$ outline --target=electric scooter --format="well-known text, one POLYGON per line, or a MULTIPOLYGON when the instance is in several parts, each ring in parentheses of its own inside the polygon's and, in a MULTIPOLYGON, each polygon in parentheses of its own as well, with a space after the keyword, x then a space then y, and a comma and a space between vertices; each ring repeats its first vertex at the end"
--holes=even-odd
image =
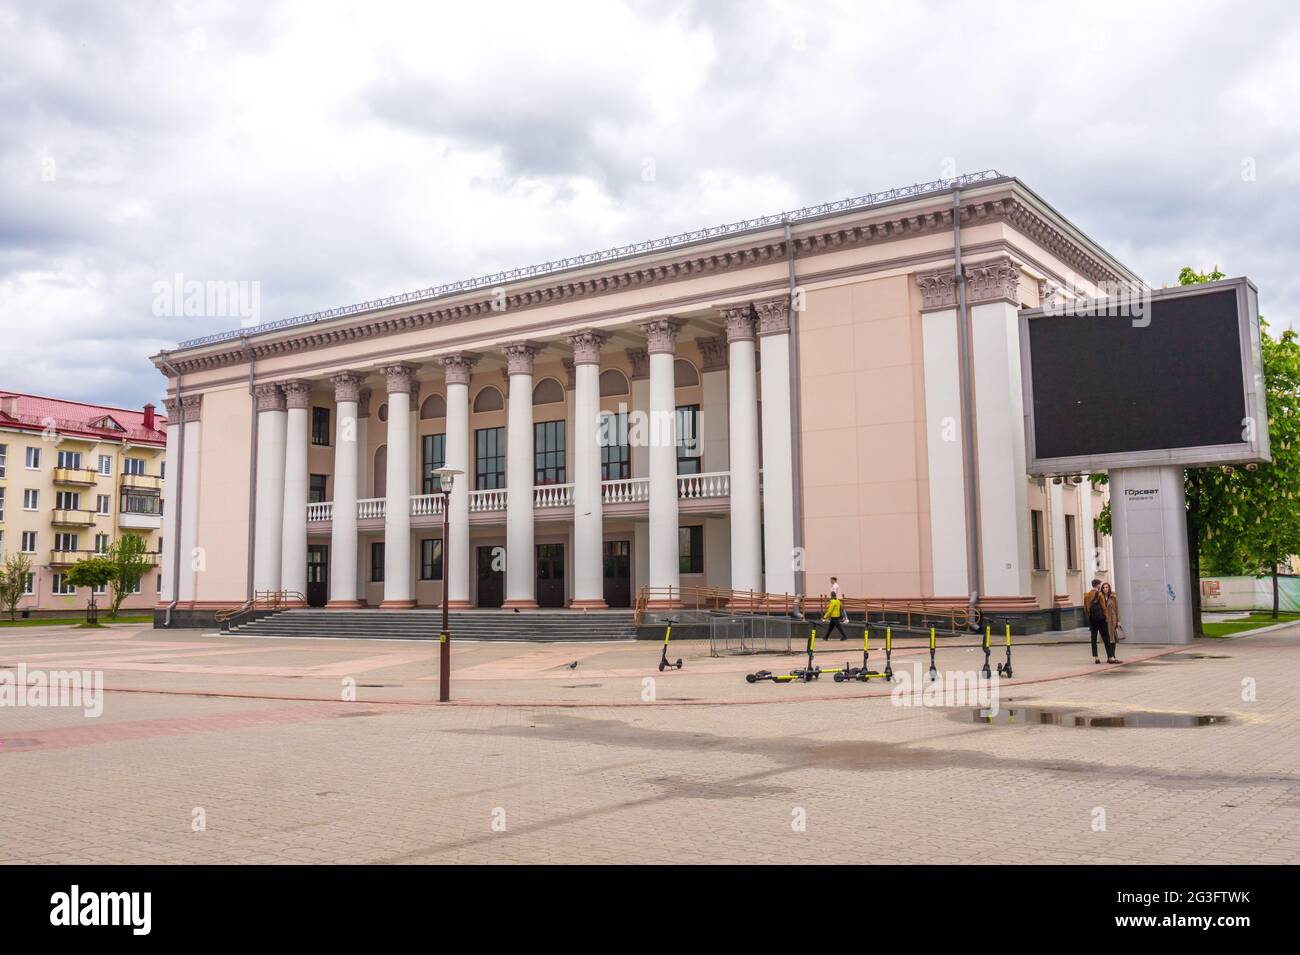
POLYGON ((863 658, 861 667, 845 666, 841 671, 834 674, 834 682, 845 682, 851 680, 856 680, 862 682, 868 682, 870 677, 877 676, 888 678, 882 673, 869 669, 869 626, 864 631, 863 658))
POLYGON ((936 649, 935 640, 935 628, 931 627, 930 630, 929 653, 930 658, 929 675, 931 681, 937 680, 937 670, 935 662, 935 653, 936 649))
POLYGON ((660 672, 664 671, 666 668, 681 669, 683 665, 683 660, 679 657, 675 663, 668 660, 667 655, 668 646, 671 633, 671 626, 676 622, 675 618, 668 618, 666 621, 666 629, 662 649, 661 660, 659 661, 658 668, 660 672))
POLYGON ((1001 676, 1007 678, 1011 678, 1013 674, 1012 665, 1012 646, 1010 625, 1006 624, 1006 662, 997 664, 997 673, 1001 676))

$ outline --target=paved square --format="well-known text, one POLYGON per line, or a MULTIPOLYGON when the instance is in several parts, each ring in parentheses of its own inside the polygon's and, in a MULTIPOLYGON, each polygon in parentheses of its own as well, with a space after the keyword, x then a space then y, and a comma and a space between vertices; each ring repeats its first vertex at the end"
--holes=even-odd
MULTIPOLYGON (((706 643, 675 642, 686 668, 659 674, 657 644, 454 644, 453 706, 437 706, 437 644, 430 642, 247 639, 196 631, 28 629, 0 632, 0 670, 102 670, 105 686, 102 717, 88 719, 81 708, 0 706, 0 862, 875 862, 1294 863, 1300 860, 1300 626, 1229 640, 1207 640, 1183 650, 1125 647, 1125 666, 1097 667, 1080 644, 1018 646, 1015 681, 999 686, 1000 707, 1114 717, 1144 712, 1228 717, 1214 725, 1098 728, 1026 721, 982 723, 973 706, 896 706, 886 685, 745 683, 744 672, 798 666, 796 657, 708 657, 706 643)), ((940 645, 939 669, 973 671, 983 663, 979 650, 940 645)), ((909 673, 928 658, 917 641, 898 641, 893 665, 909 673)), ((860 661, 860 649, 837 643, 821 649, 821 665, 860 661)))

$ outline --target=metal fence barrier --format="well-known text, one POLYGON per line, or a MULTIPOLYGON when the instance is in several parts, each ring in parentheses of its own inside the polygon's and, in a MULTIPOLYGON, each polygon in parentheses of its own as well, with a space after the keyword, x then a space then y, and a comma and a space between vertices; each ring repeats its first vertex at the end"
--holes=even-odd
POLYGON ((797 620, 787 616, 767 615, 729 614, 715 612, 710 614, 709 621, 710 656, 768 653, 790 653, 796 641, 802 647, 810 625, 808 621, 797 620))

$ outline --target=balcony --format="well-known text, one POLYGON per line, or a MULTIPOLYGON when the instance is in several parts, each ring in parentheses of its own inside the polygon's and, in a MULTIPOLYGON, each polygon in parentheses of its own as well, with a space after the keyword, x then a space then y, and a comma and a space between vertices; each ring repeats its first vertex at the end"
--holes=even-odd
POLYGON ((65 550, 55 549, 50 552, 50 567, 67 567, 81 560, 96 556, 105 556, 92 550, 65 550))
MULTIPOLYGON (((698 501, 704 509, 712 509, 715 503, 730 498, 730 473, 726 471, 677 476, 678 501, 689 508, 698 501)), ((623 511, 644 511, 649 502, 649 478, 641 478, 602 481, 602 504, 623 511)), ((533 503, 535 511, 550 511, 572 507, 574 503, 574 484, 536 485, 533 490, 533 503)), ((470 491, 468 506, 471 515, 506 511, 507 491, 503 488, 470 491)), ((443 510, 443 498, 441 494, 411 495, 410 511, 411 517, 441 517, 443 510)), ((384 519, 386 512, 386 498, 370 498, 357 501, 357 517, 359 521, 384 519)), ((333 502, 319 502, 307 504, 307 522, 317 524, 333 520, 333 502)))
POLYGON ((99 516, 98 512, 89 510, 54 508, 52 513, 51 523, 55 525, 86 527, 93 526, 99 516))
POLYGON ((53 468, 53 483, 86 487, 95 485, 100 475, 97 471, 88 468, 57 467, 53 468))
POLYGON ((121 485, 123 489, 161 491, 163 484, 163 479, 157 476, 142 474, 122 474, 121 479, 121 485))
POLYGON ((162 528, 162 516, 156 513, 124 511, 119 514, 118 523, 121 528, 140 530, 157 530, 162 528))

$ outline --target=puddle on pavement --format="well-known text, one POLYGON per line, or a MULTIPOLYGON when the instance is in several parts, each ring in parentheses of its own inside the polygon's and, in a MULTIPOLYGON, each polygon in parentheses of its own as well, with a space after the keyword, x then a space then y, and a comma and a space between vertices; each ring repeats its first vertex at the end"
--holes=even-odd
POLYGON ((1232 659, 1232 655, 1222 654, 1215 654, 1191 652, 1178 652, 1165 655, 1164 659, 1168 660, 1203 659, 1232 659))
POLYGON ((1085 728, 1194 728, 1231 722, 1228 716, 1155 711, 1139 711, 1112 715, 1091 713, 1083 711, 1027 707, 1004 707, 991 717, 985 709, 970 710, 970 716, 960 719, 988 725, 1046 725, 1085 728))
POLYGON ((582 684, 562 685, 562 688, 572 689, 583 688, 598 688, 604 685, 600 683, 591 683, 589 684, 582 684))
POLYGON ((335 714, 336 718, 365 717, 382 715, 381 711, 349 711, 335 714))

